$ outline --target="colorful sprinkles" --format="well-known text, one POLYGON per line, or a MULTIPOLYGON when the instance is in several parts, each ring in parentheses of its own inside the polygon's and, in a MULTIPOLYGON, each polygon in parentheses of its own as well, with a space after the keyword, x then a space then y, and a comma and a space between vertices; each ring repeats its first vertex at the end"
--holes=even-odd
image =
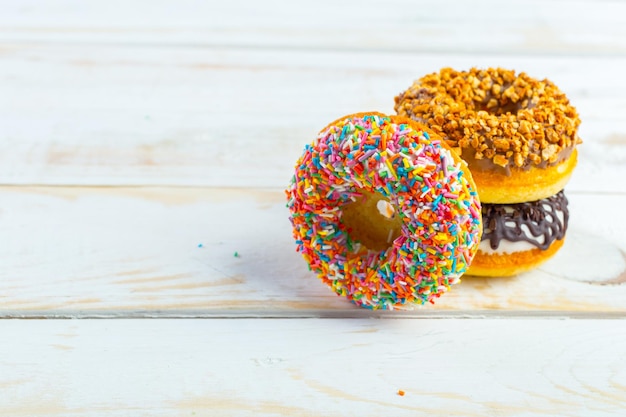
POLYGON ((286 192, 297 248, 314 272, 339 295, 345 296, 357 305, 373 309, 392 309, 411 303, 432 302, 459 280, 476 252, 482 229, 480 205, 474 185, 463 163, 436 136, 432 137, 417 124, 407 119, 374 113, 347 116, 325 128, 311 145, 307 145, 297 164, 290 186, 286 192), (390 201, 402 221, 402 233, 383 251, 369 250, 351 237, 341 220, 343 206, 356 200, 364 192, 377 192, 390 201))

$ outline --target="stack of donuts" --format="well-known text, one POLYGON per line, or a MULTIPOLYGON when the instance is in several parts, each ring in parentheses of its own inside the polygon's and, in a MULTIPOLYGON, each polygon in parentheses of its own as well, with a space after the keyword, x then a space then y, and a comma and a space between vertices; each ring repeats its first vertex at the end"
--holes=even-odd
POLYGON ((339 295, 345 296, 357 305, 373 309, 390 309, 433 301, 460 280, 461 275, 504 276, 513 275, 535 267, 550 257, 562 246, 568 222, 568 204, 563 189, 576 165, 579 117, 565 95, 549 80, 538 81, 525 74, 503 69, 457 71, 446 68, 421 78, 395 99, 396 116, 372 112, 347 115, 327 125, 305 149, 298 161, 286 192, 297 249, 320 279, 339 295))
POLYGON ((395 109, 398 114, 423 123, 442 136, 448 145, 467 162, 477 186, 481 203, 484 228, 478 252, 467 274, 486 276, 509 276, 534 268, 552 256, 563 244, 568 222, 568 203, 563 190, 577 163, 576 145, 581 142, 577 134, 580 118, 564 93, 548 80, 539 81, 523 73, 497 68, 458 71, 444 67, 439 72, 426 75, 418 80, 408 89, 395 98, 395 109))

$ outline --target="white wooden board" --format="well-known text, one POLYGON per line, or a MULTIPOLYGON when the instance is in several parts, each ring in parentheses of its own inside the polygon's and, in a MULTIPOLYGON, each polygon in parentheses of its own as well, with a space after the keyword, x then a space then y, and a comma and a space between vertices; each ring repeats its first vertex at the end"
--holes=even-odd
MULTIPOLYGON (((357 316, 370 314, 337 297, 308 270, 304 261, 295 251, 283 192, 279 190, 183 188, 2 187, 0 191, 3 198, 0 219, 0 316, 38 316, 48 314, 64 316, 195 316, 357 316)), ((510 279, 466 278, 435 304, 418 310, 415 314, 480 315, 571 314, 626 315, 626 264, 624 260, 626 224, 622 219, 625 195, 592 195, 575 193, 570 196, 571 221, 567 244, 558 256, 536 271, 510 279), (603 216, 597 216, 598 206, 603 208, 603 216)))
POLYGON ((579 132, 585 143, 580 148, 580 162, 569 188, 580 191, 626 191, 625 181, 615 181, 626 176, 626 83, 621 81, 626 70, 626 58, 596 58, 587 61, 578 58, 513 56, 334 52, 239 49, 157 48, 147 47, 36 45, 7 44, 0 49, 0 127, 0 184, 123 185, 199 185, 208 186, 283 187, 292 174, 292 168, 304 145, 311 142, 319 130, 329 122, 348 113, 373 110, 393 113, 393 98, 420 76, 443 67, 500 66, 524 70, 539 78, 549 77, 567 93, 578 109, 583 121, 579 132))
POLYGON ((85 3, 78 0, 65 0, 42 4, 36 0, 4 0, 0 23, 0 40, 31 42, 168 45, 215 46, 251 46, 259 48, 308 49, 328 49, 358 51, 450 52, 457 54, 493 53, 499 55, 559 55, 596 56, 602 54, 623 55, 626 51, 626 30, 623 25, 623 18, 626 14, 626 4, 618 1, 597 1, 535 0, 505 3, 493 0, 481 0, 470 2, 449 0, 439 1, 392 0, 382 4, 373 0, 278 1, 251 2, 246 0, 216 1, 179 0, 140 2, 126 2, 122 0, 101 0, 85 3))
POLYGON ((0 334, 12 336, 0 345, 0 416, 88 417, 93 416, 343 416, 521 416, 619 416, 626 407, 626 320, 319 320, 262 319, 216 320, 60 320, 0 321, 0 334))

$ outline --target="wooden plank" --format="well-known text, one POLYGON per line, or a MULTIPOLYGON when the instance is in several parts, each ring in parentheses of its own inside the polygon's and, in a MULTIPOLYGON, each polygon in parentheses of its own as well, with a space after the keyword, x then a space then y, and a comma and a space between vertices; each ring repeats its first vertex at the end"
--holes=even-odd
POLYGON ((502 66, 524 70, 539 78, 548 77, 561 86, 577 107, 583 121, 580 132, 586 143, 580 148, 580 164, 569 187, 576 191, 626 192, 626 183, 614 179, 626 177, 626 84, 617 82, 626 71, 626 58, 582 59, 514 56, 376 53, 231 49, 163 48, 104 46, 33 46, 6 44, 0 50, 0 126, 0 184, 105 185, 174 185, 283 187, 289 179, 296 159, 320 128, 341 115, 364 110, 393 111, 393 97, 420 75, 443 67, 502 66))
POLYGON ((121 1, 93 1, 87 6, 78 0, 65 0, 43 5, 35 0, 5 0, 0 18, 0 39, 4 41, 149 44, 167 45, 280 47, 300 50, 305 49, 366 50, 472 54, 485 53, 501 55, 522 54, 596 56, 600 54, 626 54, 625 4, 621 2, 557 1, 533 0, 504 4, 495 0, 469 2, 396 0, 381 6, 379 2, 355 0, 338 2, 329 0, 312 3, 275 0, 256 4, 245 0, 200 2, 192 0, 176 1, 136 1, 131 4, 121 1))
POLYGON ((0 321, 0 333, 10 336, 9 342, 0 344, 0 386, 3 392, 0 416, 124 416, 129 414, 159 416, 314 416, 503 416, 618 416, 626 406, 626 321, 578 320, 467 320, 246 320, 162 320, 0 321))
MULTIPOLYGON (((283 193, 279 190, 190 188, 1 187, 2 204, 0 216, 0 316, 13 317, 223 316, 228 317, 255 316, 370 316, 370 311, 358 309, 344 299, 336 296, 311 273, 295 250, 283 193)), ((570 230, 564 248, 554 259, 536 271, 510 279, 487 279, 467 277, 433 306, 426 306, 408 314, 413 316, 554 315, 626 316, 626 278, 626 223, 622 220, 626 195, 574 194, 569 194, 571 215, 570 230)))

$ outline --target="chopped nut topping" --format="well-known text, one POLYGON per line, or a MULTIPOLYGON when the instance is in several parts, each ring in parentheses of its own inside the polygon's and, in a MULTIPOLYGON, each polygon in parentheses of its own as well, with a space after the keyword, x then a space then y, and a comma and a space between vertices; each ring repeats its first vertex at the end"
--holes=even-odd
POLYGON ((550 160, 551 157, 557 153, 559 148, 558 146, 554 144, 550 144, 543 149, 541 155, 542 153, 542 158, 545 160, 550 160))
POLYGON ((508 165, 508 161, 509 162, 507 158, 503 156, 498 154, 493 157, 493 163, 500 166, 504 167, 508 165))
POLYGON ((395 109, 398 114, 425 122, 434 130, 446 138, 446 142, 460 154, 464 148, 473 150, 475 159, 489 159, 496 165, 503 167, 510 165, 520 168, 531 166, 550 165, 559 163, 574 147, 581 142, 577 132, 580 121, 575 108, 571 106, 566 96, 549 80, 537 81, 526 74, 499 68, 491 68, 484 70, 473 68, 468 71, 456 71, 450 68, 444 68, 440 72, 427 75, 418 80, 407 90, 395 98, 395 109))
POLYGON ((507 151, 510 147, 510 142, 504 139, 498 138, 493 141, 493 143, 497 151, 507 151))

